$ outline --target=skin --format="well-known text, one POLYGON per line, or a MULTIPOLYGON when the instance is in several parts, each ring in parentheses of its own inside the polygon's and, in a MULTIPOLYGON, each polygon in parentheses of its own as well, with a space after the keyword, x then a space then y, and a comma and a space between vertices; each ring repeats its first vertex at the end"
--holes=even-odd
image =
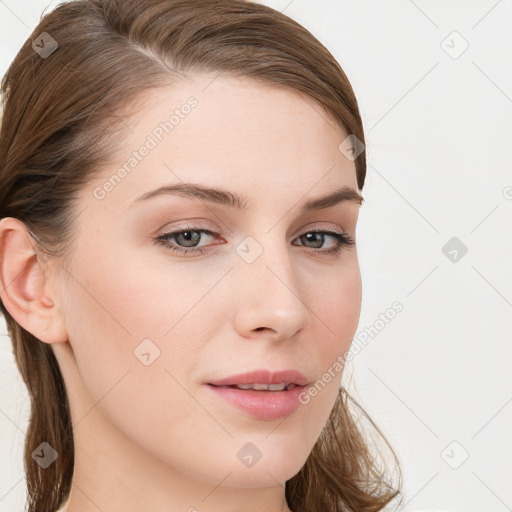
MULTIPOLYGON (((0 222, 2 300, 17 322, 54 350, 68 390, 74 431, 75 467, 72 491, 65 512, 114 511, 184 511, 213 512, 288 511, 283 486, 303 465, 332 411, 341 377, 332 379, 319 394, 286 418, 271 420, 255 419, 208 392, 205 382, 256 369, 298 369, 313 383, 349 348, 360 318, 361 282, 356 247, 342 247, 340 255, 321 253, 338 243, 327 235, 322 246, 300 236, 316 228, 355 235, 360 204, 348 201, 310 214, 298 214, 302 202, 346 185, 358 191, 354 164, 337 149, 347 135, 313 100, 294 91, 261 84, 251 79, 197 74, 182 83, 149 91, 139 98, 137 111, 129 120, 122 148, 107 167, 83 188, 74 206, 79 214, 70 252, 62 258, 49 258, 36 248, 23 223, 8 217, 0 222), (199 103, 103 200, 93 196, 94 189, 104 183, 146 139, 153 129, 192 94, 199 103), (225 188, 248 198, 248 208, 240 211, 198 199, 164 195, 132 204, 137 197, 160 186, 184 181, 225 188), (155 236, 181 228, 187 220, 197 229, 211 229, 220 235, 203 234, 197 244, 210 249, 203 255, 180 254, 154 243, 155 236), (160 349, 160 355, 147 367, 133 354, 135 348, 147 337, 160 349), (250 235, 264 251, 254 262, 248 264, 234 249, 250 235), (249 441, 259 449, 263 457, 249 469, 237 457, 237 452, 249 441)), ((186 242, 178 237, 169 244, 183 247, 186 242)))

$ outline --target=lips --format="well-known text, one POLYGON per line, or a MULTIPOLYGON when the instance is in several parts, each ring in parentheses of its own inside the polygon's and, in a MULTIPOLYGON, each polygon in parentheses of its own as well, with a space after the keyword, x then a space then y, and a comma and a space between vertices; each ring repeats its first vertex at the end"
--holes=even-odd
POLYGON ((267 370, 258 370, 242 374, 235 375, 206 383, 206 388, 215 396, 228 403, 235 408, 256 419, 263 420, 274 420, 288 416, 300 407, 299 397, 308 382, 307 378, 299 371, 291 369, 274 372, 267 370), (249 387, 254 389, 243 389, 249 387))
POLYGON ((212 394, 223 402, 251 417, 258 420, 275 420, 288 416, 298 409, 301 405, 299 397, 305 386, 295 385, 291 390, 275 391, 253 390, 238 389, 236 386, 231 386, 208 384, 206 387, 212 394))
POLYGON ((299 371, 292 369, 273 372, 266 370, 258 370, 231 376, 221 379, 208 382, 208 384, 215 386, 226 386, 249 385, 261 384, 266 386, 282 384, 283 383, 286 385, 304 386, 308 383, 308 379, 299 371))

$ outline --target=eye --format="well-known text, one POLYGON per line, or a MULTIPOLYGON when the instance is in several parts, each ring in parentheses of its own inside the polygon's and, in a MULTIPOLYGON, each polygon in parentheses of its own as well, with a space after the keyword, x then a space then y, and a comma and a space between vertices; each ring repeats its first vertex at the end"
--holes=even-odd
MULTIPOLYGON (((187 226, 179 230, 169 232, 159 236, 155 239, 155 243, 163 245, 173 252, 187 254, 189 253, 204 254, 214 249, 210 246, 204 246, 198 245, 205 235, 208 237, 220 236, 220 233, 198 227, 187 226)), ((300 245, 312 244, 312 249, 306 252, 318 255, 337 255, 341 251, 343 247, 350 247, 355 245, 355 239, 349 234, 323 230, 310 230, 297 238, 301 243, 300 245), (329 238, 334 240, 334 246, 327 249, 319 250, 329 238)))
POLYGON ((198 241, 202 238, 202 234, 206 234, 209 236, 220 234, 209 230, 192 227, 176 231, 169 232, 157 237, 156 242, 161 244, 172 251, 182 253, 197 253, 204 254, 209 251, 200 248, 202 247, 197 245, 198 241), (173 239, 177 243, 170 243, 173 239), (184 244, 184 247, 183 247, 178 244, 184 244))
POLYGON ((297 238, 302 242, 303 239, 308 243, 313 243, 313 247, 322 246, 326 238, 331 238, 335 240, 335 245, 327 250, 317 251, 307 251, 310 252, 324 254, 331 254, 338 255, 344 247, 350 247, 355 245, 355 238, 346 233, 341 233, 333 231, 317 230, 311 230, 297 238))

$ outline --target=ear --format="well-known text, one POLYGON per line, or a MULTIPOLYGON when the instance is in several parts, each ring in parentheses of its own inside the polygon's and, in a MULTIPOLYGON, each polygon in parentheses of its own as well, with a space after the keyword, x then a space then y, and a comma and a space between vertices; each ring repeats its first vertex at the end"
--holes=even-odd
POLYGON ((46 260, 44 253, 36 253, 37 246, 25 224, 16 218, 10 217, 0 219, 0 296, 5 307, 10 314, 19 325, 43 342, 48 343, 59 343, 68 341, 68 335, 61 315, 56 305, 56 297, 51 296, 49 283, 45 274, 47 269, 46 260))

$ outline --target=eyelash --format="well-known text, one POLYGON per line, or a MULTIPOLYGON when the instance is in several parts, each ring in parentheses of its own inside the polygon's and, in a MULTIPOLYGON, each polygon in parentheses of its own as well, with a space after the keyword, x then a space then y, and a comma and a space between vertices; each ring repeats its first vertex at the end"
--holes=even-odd
MULTIPOLYGON (((209 235, 218 235, 220 234, 209 230, 186 226, 179 230, 166 233, 156 238, 154 243, 162 245, 173 252, 182 253, 184 254, 193 253, 205 254, 212 249, 201 250, 200 248, 185 248, 175 245, 169 245, 169 239, 186 232, 192 231, 200 233, 205 233, 209 235)), ((319 233, 333 237, 337 242, 336 246, 327 250, 319 250, 311 249, 306 251, 307 253, 318 255, 318 253, 323 254, 332 255, 339 258, 339 254, 344 247, 348 248, 355 245, 355 238, 349 234, 317 229, 308 231, 298 237, 299 238, 308 234, 315 233, 319 233)))

